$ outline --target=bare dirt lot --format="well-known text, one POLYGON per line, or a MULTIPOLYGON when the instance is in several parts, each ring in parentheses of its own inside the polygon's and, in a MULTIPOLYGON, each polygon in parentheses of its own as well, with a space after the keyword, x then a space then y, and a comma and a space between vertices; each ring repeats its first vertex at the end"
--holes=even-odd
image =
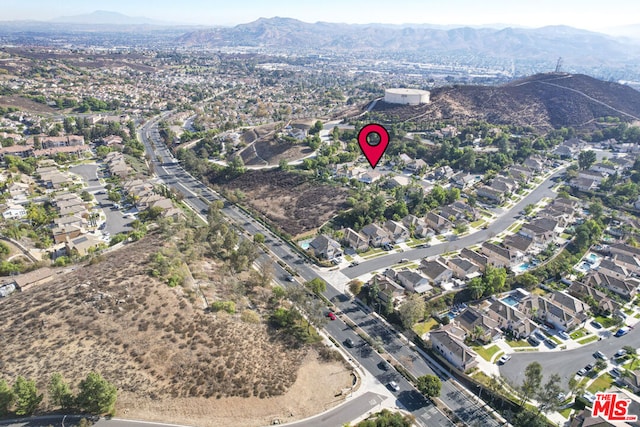
POLYGON ((350 374, 343 364, 319 362, 314 350, 295 344, 289 337, 273 332, 263 323, 244 323, 236 316, 205 313, 191 302, 201 303, 199 298, 190 298, 182 287, 171 288, 148 276, 148 258, 166 244, 159 237, 151 236, 105 256, 105 260, 58 277, 52 282, 0 300, 2 351, 0 355, 0 376, 12 383, 19 374, 36 381, 40 390, 44 390, 52 373, 59 372, 72 384, 76 385, 93 369, 117 386, 119 397, 116 408, 118 416, 204 425, 259 425, 269 423, 275 418, 288 420, 306 417, 337 403, 335 395, 344 387, 351 384, 350 374))
POLYGON ((294 144, 286 142, 280 142, 273 140, 261 140, 254 143, 241 153, 245 165, 254 165, 258 166, 269 165, 278 165, 280 160, 284 159, 290 161, 301 159, 311 154, 313 151, 310 147, 300 144, 294 144))
POLYGON ((246 196, 243 202, 262 214, 283 231, 293 236, 304 233, 319 227, 335 215, 338 210, 346 209, 347 190, 342 188, 314 182, 302 174, 277 170, 253 171, 249 170, 237 178, 225 184, 225 188, 234 190, 239 188, 246 196))

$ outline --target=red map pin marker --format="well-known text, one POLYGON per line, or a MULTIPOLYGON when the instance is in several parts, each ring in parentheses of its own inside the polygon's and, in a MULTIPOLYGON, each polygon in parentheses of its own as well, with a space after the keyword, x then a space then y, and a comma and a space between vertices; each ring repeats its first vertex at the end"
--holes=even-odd
POLYGON ((360 131, 358 135, 358 140, 360 148, 370 164, 372 168, 375 168, 386 150, 389 142, 389 135, 387 130, 381 125, 372 123, 364 126, 360 131), (367 137, 372 133, 379 135, 380 142, 376 145, 369 144, 367 137))

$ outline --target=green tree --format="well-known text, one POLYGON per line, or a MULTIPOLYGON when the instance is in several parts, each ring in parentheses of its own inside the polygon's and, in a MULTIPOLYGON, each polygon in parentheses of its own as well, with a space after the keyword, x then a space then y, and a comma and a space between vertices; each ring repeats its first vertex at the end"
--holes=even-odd
POLYGON ((591 150, 587 150, 579 152, 578 160, 579 168, 583 170, 587 169, 593 165, 597 161, 597 157, 595 152, 591 150))
POLYGON ((429 398, 439 397, 441 389, 441 380, 437 376, 428 374, 417 378, 417 387, 419 391, 429 398))
POLYGON ((13 393, 15 397, 16 415, 22 416, 27 415, 32 415, 35 411, 43 398, 43 394, 39 394, 34 381, 30 381, 19 375, 13 387, 13 393))
POLYGON ((259 244, 263 244, 265 241, 265 237, 264 235, 260 233, 256 233, 254 236, 254 242, 259 244))
POLYGON ((519 388, 521 400, 520 406, 525 407, 525 405, 531 397, 535 396, 540 387, 542 380, 542 366, 537 362, 533 362, 525 368, 523 384, 519 388))
POLYGON ((481 278, 480 277, 476 277, 472 279, 471 279, 468 284, 469 290, 470 290, 472 299, 477 299, 481 298, 484 293, 485 286, 481 278))
POLYGON ((359 295, 361 291, 363 286, 363 282, 359 280, 353 280, 348 283, 349 288, 349 291, 355 296, 359 295))
POLYGON ((12 404, 14 400, 14 394, 12 388, 8 385, 6 381, 0 379, 0 416, 4 416, 8 414, 9 408, 12 404))
POLYGON ((59 406, 63 409, 68 409, 74 406, 74 397, 69 386, 65 381, 63 377, 60 373, 54 373, 51 378, 48 387, 49 398, 53 404, 59 406))
POLYGON ((289 171, 291 168, 286 158, 285 160, 284 158, 279 161, 279 169, 283 171, 289 171))
POLYGON ((316 277, 305 283, 305 286, 318 296, 326 291, 326 282, 320 278, 316 277))
POLYGON ((406 329, 410 329, 415 323, 424 318, 425 308, 425 300, 419 295, 414 293, 409 296, 399 308, 398 313, 403 326, 406 329))
POLYGON ((562 391, 560 386, 561 378, 559 374, 556 373, 551 375, 547 382, 544 385, 537 393, 536 399, 538 402, 538 408, 539 412, 547 413, 557 411, 561 405, 562 401, 558 397, 562 391))
POLYGON ((80 408, 85 411, 94 414, 103 414, 113 412, 114 407, 117 397, 117 392, 116 387, 103 378, 99 373, 92 372, 87 375, 85 380, 81 381, 77 398, 77 403, 80 408))

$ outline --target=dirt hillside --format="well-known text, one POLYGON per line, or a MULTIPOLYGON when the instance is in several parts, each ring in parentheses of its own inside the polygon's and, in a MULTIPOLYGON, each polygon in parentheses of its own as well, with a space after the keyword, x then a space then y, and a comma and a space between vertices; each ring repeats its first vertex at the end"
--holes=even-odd
POLYGON ((200 299, 187 297, 183 288, 171 288, 148 276, 147 259, 165 244, 157 237, 151 236, 108 255, 105 261, 83 267, 48 284, 0 300, 0 334, 3 350, 0 354, 0 376, 12 383, 18 374, 35 380, 43 391, 51 374, 59 371, 71 384, 77 384, 91 370, 97 371, 117 386, 119 397, 117 406, 118 416, 208 425, 257 425, 270 422, 269 418, 300 418, 318 412, 335 403, 335 393, 351 382, 350 374, 341 363, 320 363, 314 351, 296 346, 289 338, 272 333, 265 324, 245 323, 235 316, 204 313, 198 306, 200 299), (326 372, 332 372, 331 383, 326 382, 326 372), (235 422, 240 413, 243 422, 235 422))

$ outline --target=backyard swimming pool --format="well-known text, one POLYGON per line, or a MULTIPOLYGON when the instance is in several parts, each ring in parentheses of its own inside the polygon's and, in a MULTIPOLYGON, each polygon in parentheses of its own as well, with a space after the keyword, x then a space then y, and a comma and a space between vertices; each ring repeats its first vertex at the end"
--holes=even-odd
POLYGON ((508 305, 513 306, 517 305, 519 301, 515 298, 513 296, 509 295, 501 300, 503 302, 508 305))

